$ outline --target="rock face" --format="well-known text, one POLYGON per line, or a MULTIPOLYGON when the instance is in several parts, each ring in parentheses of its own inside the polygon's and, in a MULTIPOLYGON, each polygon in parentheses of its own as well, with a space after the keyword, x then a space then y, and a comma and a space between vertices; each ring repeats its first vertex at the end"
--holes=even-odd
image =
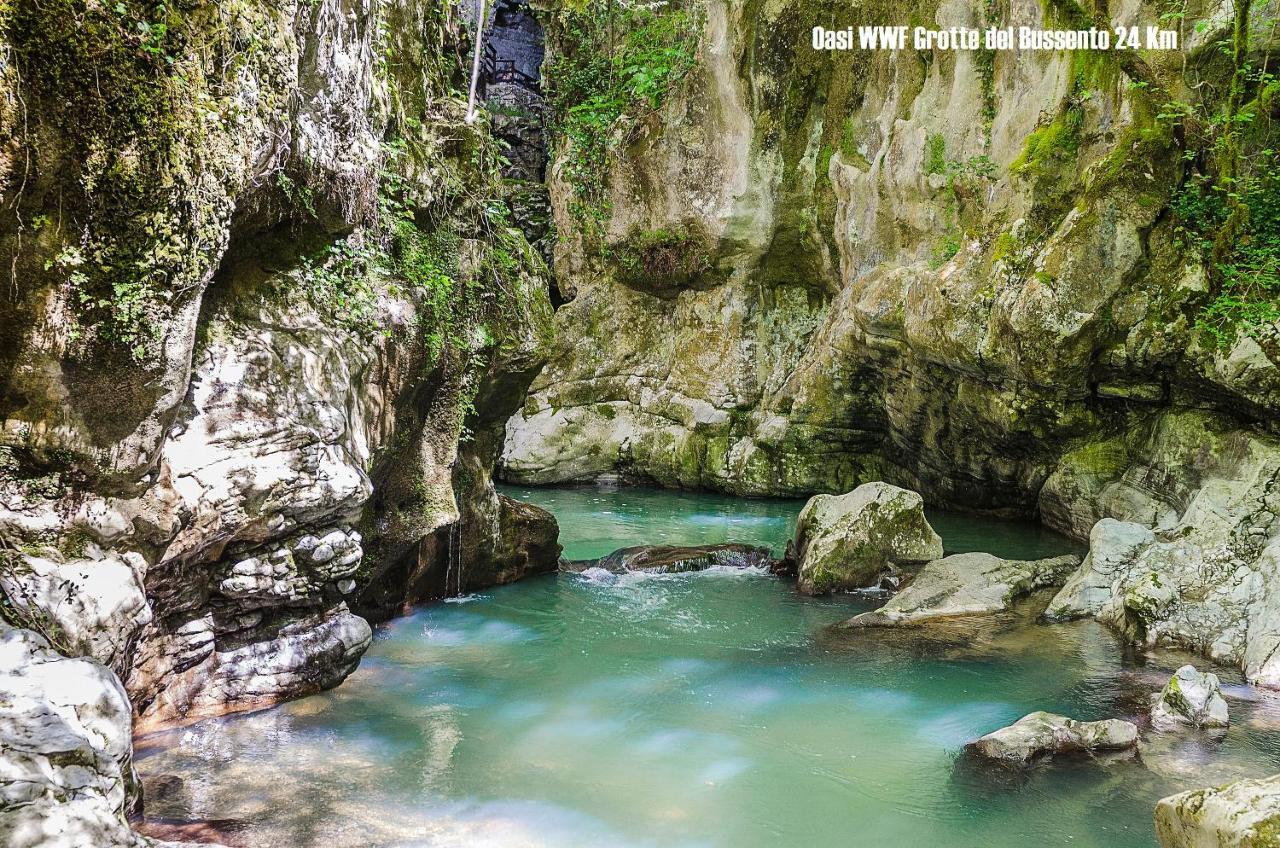
POLYGON ((1253 514, 1259 504, 1252 497, 1235 499, 1216 489, 1198 493, 1176 528, 1160 533, 1132 523, 1103 519, 1093 529, 1088 557, 1046 609, 1049 617, 1064 618, 1092 615, 1120 630, 1139 644, 1167 644, 1198 651, 1218 662, 1241 667, 1252 682, 1269 686, 1280 685, 1280 661, 1275 657, 1280 641, 1280 597, 1276 593, 1276 578, 1280 571, 1280 540, 1269 537, 1271 525, 1259 524, 1253 514))
POLYGON ((810 499, 797 520, 794 548, 798 565, 799 588, 808 595, 873 586, 881 574, 900 563, 924 562, 940 558, 943 553, 942 540, 928 523, 923 513, 923 501, 918 494, 879 482, 865 484, 842 496, 819 495, 810 499))
POLYGON ((1245 780, 1219 787, 1195 790, 1167 797, 1158 802, 1155 812, 1155 823, 1157 835, 1163 848, 1260 848, 1280 844, 1280 775, 1263 779, 1245 780))
MULTIPOLYGON (((1168 205, 1181 179, 1178 144, 1150 121, 1154 91, 1177 83, 1187 58, 1229 33, 1230 16, 1206 3, 1195 11, 1208 25, 1181 47, 1135 64, 1108 54, 1103 72, 1080 74, 1067 53, 973 55, 878 51, 823 53, 808 46, 813 25, 880 23, 888 13, 880 6, 782 0, 761 7, 714 0, 706 3, 695 67, 658 113, 627 125, 628 141, 608 158, 607 253, 590 246, 592 222, 577 215, 571 147, 562 143, 551 166, 558 287, 574 298, 557 312, 557 348, 508 428, 501 473, 532 484, 615 476, 764 496, 841 492, 878 478, 921 492, 932 503, 1032 516, 1083 539, 1101 516, 1151 523, 1186 506, 1187 494, 1225 471, 1280 412, 1280 355, 1272 329, 1219 346, 1194 328, 1208 285, 1201 262, 1180 244, 1168 205), (614 258, 660 233, 696 233, 706 271, 663 288, 635 280, 614 258), (1207 410, 1218 435, 1187 463, 1166 462, 1162 436, 1188 409, 1207 410)), ((1003 6, 948 0, 914 9, 921 25, 1052 27, 1053 8, 1028 0, 1003 6)), ((1110 5, 1108 25, 1154 25, 1163 12, 1155 2, 1110 5)))
POLYGON ((1023 767, 1045 757, 1057 754, 1070 754, 1127 750, 1135 747, 1137 742, 1137 727, 1130 722, 1114 719, 1091 722, 1082 722, 1048 712, 1034 712, 1012 724, 986 735, 968 745, 967 750, 974 754, 1004 766, 1023 767))
POLYGON ((1199 672, 1193 665, 1183 665, 1171 678, 1159 695, 1151 711, 1153 725, 1163 730, 1183 725, 1204 728, 1221 728, 1229 725, 1228 705, 1222 696, 1219 681, 1215 674, 1199 672))
POLYGON ((91 659, 70 659, 55 652, 44 638, 28 630, 12 628, 0 620, 0 841, 8 848, 141 848, 157 843, 134 834, 125 820, 127 811, 136 798, 132 761, 131 709, 123 687, 112 670, 91 659))
POLYGON ((990 613, 1006 609, 1011 602, 1036 590, 1061 584, 1080 563, 1079 557, 1068 555, 1034 561, 1004 560, 985 553, 967 553, 952 555, 926 564, 904 589, 896 594, 880 609, 858 615, 845 623, 850 627, 886 626, 915 623, 937 618, 990 613))
POLYGON ((471 39, 458 9, 420 0, 379 3, 322 0, 247 7, 231 19, 204 5, 149 31, 156 42, 141 50, 127 4, 17 4, 0 26, 0 199, 13 213, 0 224, 0 260, 14 273, 0 310, 0 610, 48 636, 57 649, 107 663, 125 683, 140 729, 268 703, 334 685, 353 670, 372 637, 366 619, 413 602, 556 567, 556 526, 549 516, 498 497, 490 479, 494 448, 459 447, 469 429, 489 445, 544 360, 551 326, 546 263, 505 216, 497 142, 488 123, 467 124, 457 96, 471 39), (21 100, 24 120, 6 110, 21 100))
POLYGON ((636 572, 669 573, 681 573, 705 570, 712 567, 743 568, 769 568, 775 561, 769 549, 734 543, 725 543, 700 546, 671 546, 667 545, 637 546, 621 549, 597 560, 574 561, 566 564, 566 570, 578 572, 593 568, 603 569, 613 573, 636 572))

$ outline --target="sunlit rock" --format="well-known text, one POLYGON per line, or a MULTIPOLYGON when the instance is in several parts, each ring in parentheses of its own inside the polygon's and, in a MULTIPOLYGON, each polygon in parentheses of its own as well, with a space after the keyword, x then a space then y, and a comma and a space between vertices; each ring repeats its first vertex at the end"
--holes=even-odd
POLYGON ((1012 602, 1036 590, 1060 584, 1080 563, 1079 557, 1068 555, 1032 561, 1005 560, 985 553, 966 553, 953 555, 926 564, 905 588, 893 596, 880 609, 855 616, 845 624, 851 627, 883 626, 914 623, 937 618, 990 613, 1007 609, 1012 602))
POLYGON ((795 543, 800 590, 808 594, 822 594, 835 590, 847 590, 870 587, 885 572, 902 563, 924 562, 941 558, 943 554, 942 540, 925 519, 922 499, 919 494, 875 481, 842 496, 818 495, 810 499, 797 520, 795 543))
POLYGON ((967 750, 981 757, 1006 766, 1025 766, 1045 757, 1054 755, 1120 751, 1134 748, 1137 742, 1137 729, 1134 724, 1119 719, 1085 722, 1046 712, 1034 712, 1012 724, 986 735, 968 745, 967 750))
POLYGON ((1215 674, 1201 672, 1189 664, 1179 668, 1161 691, 1151 711, 1152 723, 1157 728, 1168 729, 1183 725, 1204 728, 1221 728, 1229 725, 1229 712, 1227 703, 1222 695, 1219 680, 1215 674))
POLYGON ((1217 787, 1194 790, 1167 797, 1159 801, 1155 810, 1155 823, 1157 835, 1163 848, 1266 848, 1280 844, 1280 775, 1267 778, 1244 780, 1217 787))

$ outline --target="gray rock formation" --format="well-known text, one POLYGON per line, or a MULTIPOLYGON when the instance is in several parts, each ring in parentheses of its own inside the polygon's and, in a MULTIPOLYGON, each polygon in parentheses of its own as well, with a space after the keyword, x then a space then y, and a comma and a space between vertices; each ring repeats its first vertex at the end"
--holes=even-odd
POLYGON ((1280 775, 1261 779, 1240 781, 1222 786, 1190 791, 1164 798, 1158 802, 1155 812, 1156 833, 1163 848, 1259 848, 1276 845, 1280 835, 1280 775))
POLYGON ((731 543, 696 546, 647 545, 624 548, 599 559, 573 561, 565 564, 564 569, 571 572, 582 572, 593 568, 605 570, 615 574, 629 572, 681 573, 705 570, 714 567, 741 568, 769 568, 775 561, 771 553, 767 548, 731 543))
POLYGON ((112 671, 93 659, 70 659, 54 651, 45 639, 32 631, 14 628, 0 621, 0 842, 8 848, 139 848, 160 844, 131 832, 125 813, 137 799, 132 760, 131 708, 123 687, 112 671))
POLYGON ((1079 557, 1068 555, 1034 561, 1004 560, 985 553, 967 553, 952 555, 926 564, 904 589, 897 593, 879 609, 856 616, 844 624, 849 627, 866 627, 911 624, 938 618, 991 613, 1007 609, 1013 601, 1036 590, 1061 584, 1080 563, 1079 557))
POLYGON ((1047 615, 1056 619, 1093 615, 1142 645, 1166 644, 1199 651, 1214 661, 1241 667, 1252 682, 1269 686, 1280 685, 1280 662, 1275 655, 1280 644, 1280 598, 1276 591, 1280 565, 1280 539, 1271 538, 1271 525, 1259 523, 1255 515, 1262 497, 1251 489, 1235 495, 1221 487, 1201 490, 1175 528, 1160 533, 1132 523, 1104 519, 1094 527, 1087 559, 1048 606, 1047 615))
POLYGON ((1035 712, 1026 716, 1009 726, 992 732, 969 744, 965 749, 972 754, 1004 766, 1024 767, 1051 755, 1122 751, 1134 748, 1137 743, 1137 727, 1130 722, 1114 719, 1090 722, 1083 722, 1047 712, 1035 712))
POLYGON ((1201 728, 1223 728, 1229 725, 1229 708, 1222 695, 1219 680, 1215 674, 1200 672, 1190 664, 1180 667, 1163 688, 1151 710, 1152 725, 1158 729, 1168 729, 1183 725, 1201 728))
POLYGON ((884 572, 891 570, 896 564, 923 562, 940 558, 943 553, 942 540, 928 523, 923 513, 923 501, 918 494, 875 481, 842 496, 819 495, 810 499, 797 520, 794 549, 798 565, 799 589, 807 594, 821 594, 836 590, 850 590, 872 586, 884 572))

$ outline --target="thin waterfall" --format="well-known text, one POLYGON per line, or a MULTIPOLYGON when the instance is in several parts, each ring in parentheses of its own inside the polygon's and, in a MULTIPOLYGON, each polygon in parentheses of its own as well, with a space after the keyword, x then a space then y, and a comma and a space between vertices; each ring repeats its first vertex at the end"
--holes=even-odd
POLYGON ((473 63, 466 120, 468 124, 473 124, 477 116, 476 105, 478 82, 480 71, 484 32, 487 14, 487 0, 480 0, 479 12, 477 22, 473 63))
MULTIPOLYGON (((455 596, 461 596, 463 589, 463 579, 461 557, 461 534, 462 522, 460 517, 450 530, 450 554, 451 562, 450 569, 455 575, 455 596)), ((447 575, 446 577, 446 591, 447 589, 447 575)))

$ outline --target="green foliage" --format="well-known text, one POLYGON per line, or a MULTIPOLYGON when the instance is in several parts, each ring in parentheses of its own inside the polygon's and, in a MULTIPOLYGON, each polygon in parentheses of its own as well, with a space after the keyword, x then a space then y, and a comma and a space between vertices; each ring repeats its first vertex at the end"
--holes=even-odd
POLYGON ((569 142, 563 173, 576 191, 571 211, 587 228, 607 217, 606 176, 609 151, 627 139, 620 129, 623 118, 638 119, 659 109, 676 85, 693 67, 701 19, 696 8, 678 8, 666 2, 640 5, 614 0, 590 0, 580 8, 565 7, 552 23, 562 51, 544 67, 552 132, 569 142))
MULTIPOLYGON (((188 259, 181 246, 187 222, 172 212, 174 184, 158 177, 182 161, 182 148, 189 139, 192 83, 181 60, 192 44, 188 26, 175 8, 165 3, 124 0, 103 4, 74 0, 16 0, 0 4, 0 40, 12 46, 11 56, 22 82, 24 143, 32 148, 42 126, 51 128, 68 144, 70 160, 78 164, 58 173, 58 236, 64 248, 43 260, 43 271, 60 276, 79 309, 82 326, 95 327, 100 338, 121 345, 135 360, 146 360, 156 351, 175 300, 181 293, 172 290, 172 278, 188 259), (139 215, 138 210, 167 210, 139 215)), ((18 206, 18 233, 22 233, 24 209, 18 206)))
POLYGON ((621 278, 648 285, 667 286, 684 284, 709 270, 712 265, 707 237, 687 227, 680 227, 635 232, 609 251, 617 266, 621 278))
POLYGON ((1174 198, 1173 207, 1180 232, 1191 246, 1200 248, 1207 257, 1214 257, 1215 236, 1237 210, 1243 210, 1234 241, 1210 261, 1215 283, 1213 295, 1197 318, 1197 326, 1219 346, 1229 347, 1240 333, 1258 336, 1268 327, 1280 321, 1280 162, 1272 152, 1264 161, 1255 162, 1253 172, 1237 181, 1235 190, 1229 192, 1220 184, 1203 177, 1189 180, 1174 198))
POLYGON ((956 255, 962 246, 962 235, 958 229, 952 227, 935 241, 929 263, 930 270, 937 270, 956 255))
POLYGON ((1280 79, 1268 69, 1268 60, 1255 61, 1257 42, 1272 35, 1267 31, 1256 37, 1250 31, 1251 0, 1236 3, 1231 34, 1213 45, 1227 68, 1226 86, 1192 82, 1187 86, 1222 95, 1191 100, 1165 99, 1155 118, 1170 131, 1184 134, 1187 178, 1171 200, 1176 226, 1185 245, 1203 257, 1212 290, 1196 318, 1196 325, 1215 346, 1230 347, 1240 334, 1262 337, 1280 322, 1280 136, 1276 123, 1280 79))
POLYGON ((925 151, 925 173, 929 175, 942 174, 947 170, 946 151, 946 145, 945 138, 940 134, 932 134, 927 137, 925 151))

